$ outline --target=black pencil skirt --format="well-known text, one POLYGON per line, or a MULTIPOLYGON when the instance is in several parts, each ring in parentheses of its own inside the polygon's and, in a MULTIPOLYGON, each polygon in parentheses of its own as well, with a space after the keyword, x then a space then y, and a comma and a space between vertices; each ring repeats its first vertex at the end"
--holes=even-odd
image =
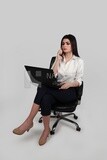
POLYGON ((50 115, 52 107, 56 105, 54 104, 59 102, 64 103, 68 103, 76 99, 76 94, 75 87, 71 88, 73 87, 66 89, 60 89, 48 87, 44 85, 40 86, 40 87, 38 86, 36 95, 34 99, 34 103, 37 104, 39 104, 41 109, 41 113, 43 116, 47 116, 50 115))

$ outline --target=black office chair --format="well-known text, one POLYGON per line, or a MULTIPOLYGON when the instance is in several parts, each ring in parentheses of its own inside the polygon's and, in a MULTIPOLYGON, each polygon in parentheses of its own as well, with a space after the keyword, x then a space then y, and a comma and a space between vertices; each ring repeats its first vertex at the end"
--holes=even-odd
MULTIPOLYGON (((83 83, 82 81, 82 85, 78 87, 75 87, 76 90, 77 98, 76 100, 67 104, 59 103, 58 103, 54 106, 52 110, 53 114, 52 116, 51 114, 51 118, 57 118, 57 119, 54 124, 53 123, 52 130, 50 132, 51 135, 55 133, 55 130, 57 126, 59 121, 62 120, 64 120, 74 124, 75 126, 76 124, 76 130, 78 131, 82 130, 81 129, 78 124, 74 121, 70 119, 66 118, 67 117, 71 115, 73 115, 73 117, 75 120, 79 117, 74 113, 73 113, 76 109, 77 105, 80 105, 81 101, 81 97, 83 93, 83 83)), ((50 68, 51 68, 55 60, 55 57, 52 57, 50 64, 50 68)), ((39 123, 43 122, 42 121, 42 116, 39 120, 39 123)))

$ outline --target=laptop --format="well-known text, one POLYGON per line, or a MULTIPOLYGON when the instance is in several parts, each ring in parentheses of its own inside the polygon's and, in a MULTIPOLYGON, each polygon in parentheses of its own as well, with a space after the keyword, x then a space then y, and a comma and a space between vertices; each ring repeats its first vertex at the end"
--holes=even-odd
POLYGON ((60 86, 58 82, 57 83, 57 79, 54 75, 54 73, 52 69, 43 68, 39 67, 29 66, 26 65, 24 66, 30 78, 33 83, 38 83, 36 84, 42 85, 42 84, 50 87, 59 88, 60 86))

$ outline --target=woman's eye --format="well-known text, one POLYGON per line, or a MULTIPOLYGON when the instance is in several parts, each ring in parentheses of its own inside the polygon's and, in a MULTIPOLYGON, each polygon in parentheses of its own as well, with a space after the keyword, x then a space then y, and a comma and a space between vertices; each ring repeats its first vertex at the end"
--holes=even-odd
POLYGON ((69 45, 71 44, 68 42, 64 43, 62 43, 62 45, 66 45, 64 44, 69 45))
POLYGON ((65 44, 70 45, 70 43, 68 42, 65 44))

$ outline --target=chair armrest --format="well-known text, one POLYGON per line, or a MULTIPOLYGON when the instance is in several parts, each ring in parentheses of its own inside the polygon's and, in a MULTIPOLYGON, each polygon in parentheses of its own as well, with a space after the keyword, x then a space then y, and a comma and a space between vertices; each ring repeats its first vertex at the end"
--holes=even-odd
POLYGON ((81 86, 77 87, 76 88, 76 93, 78 101, 81 101, 81 97, 83 93, 83 80, 81 86))

